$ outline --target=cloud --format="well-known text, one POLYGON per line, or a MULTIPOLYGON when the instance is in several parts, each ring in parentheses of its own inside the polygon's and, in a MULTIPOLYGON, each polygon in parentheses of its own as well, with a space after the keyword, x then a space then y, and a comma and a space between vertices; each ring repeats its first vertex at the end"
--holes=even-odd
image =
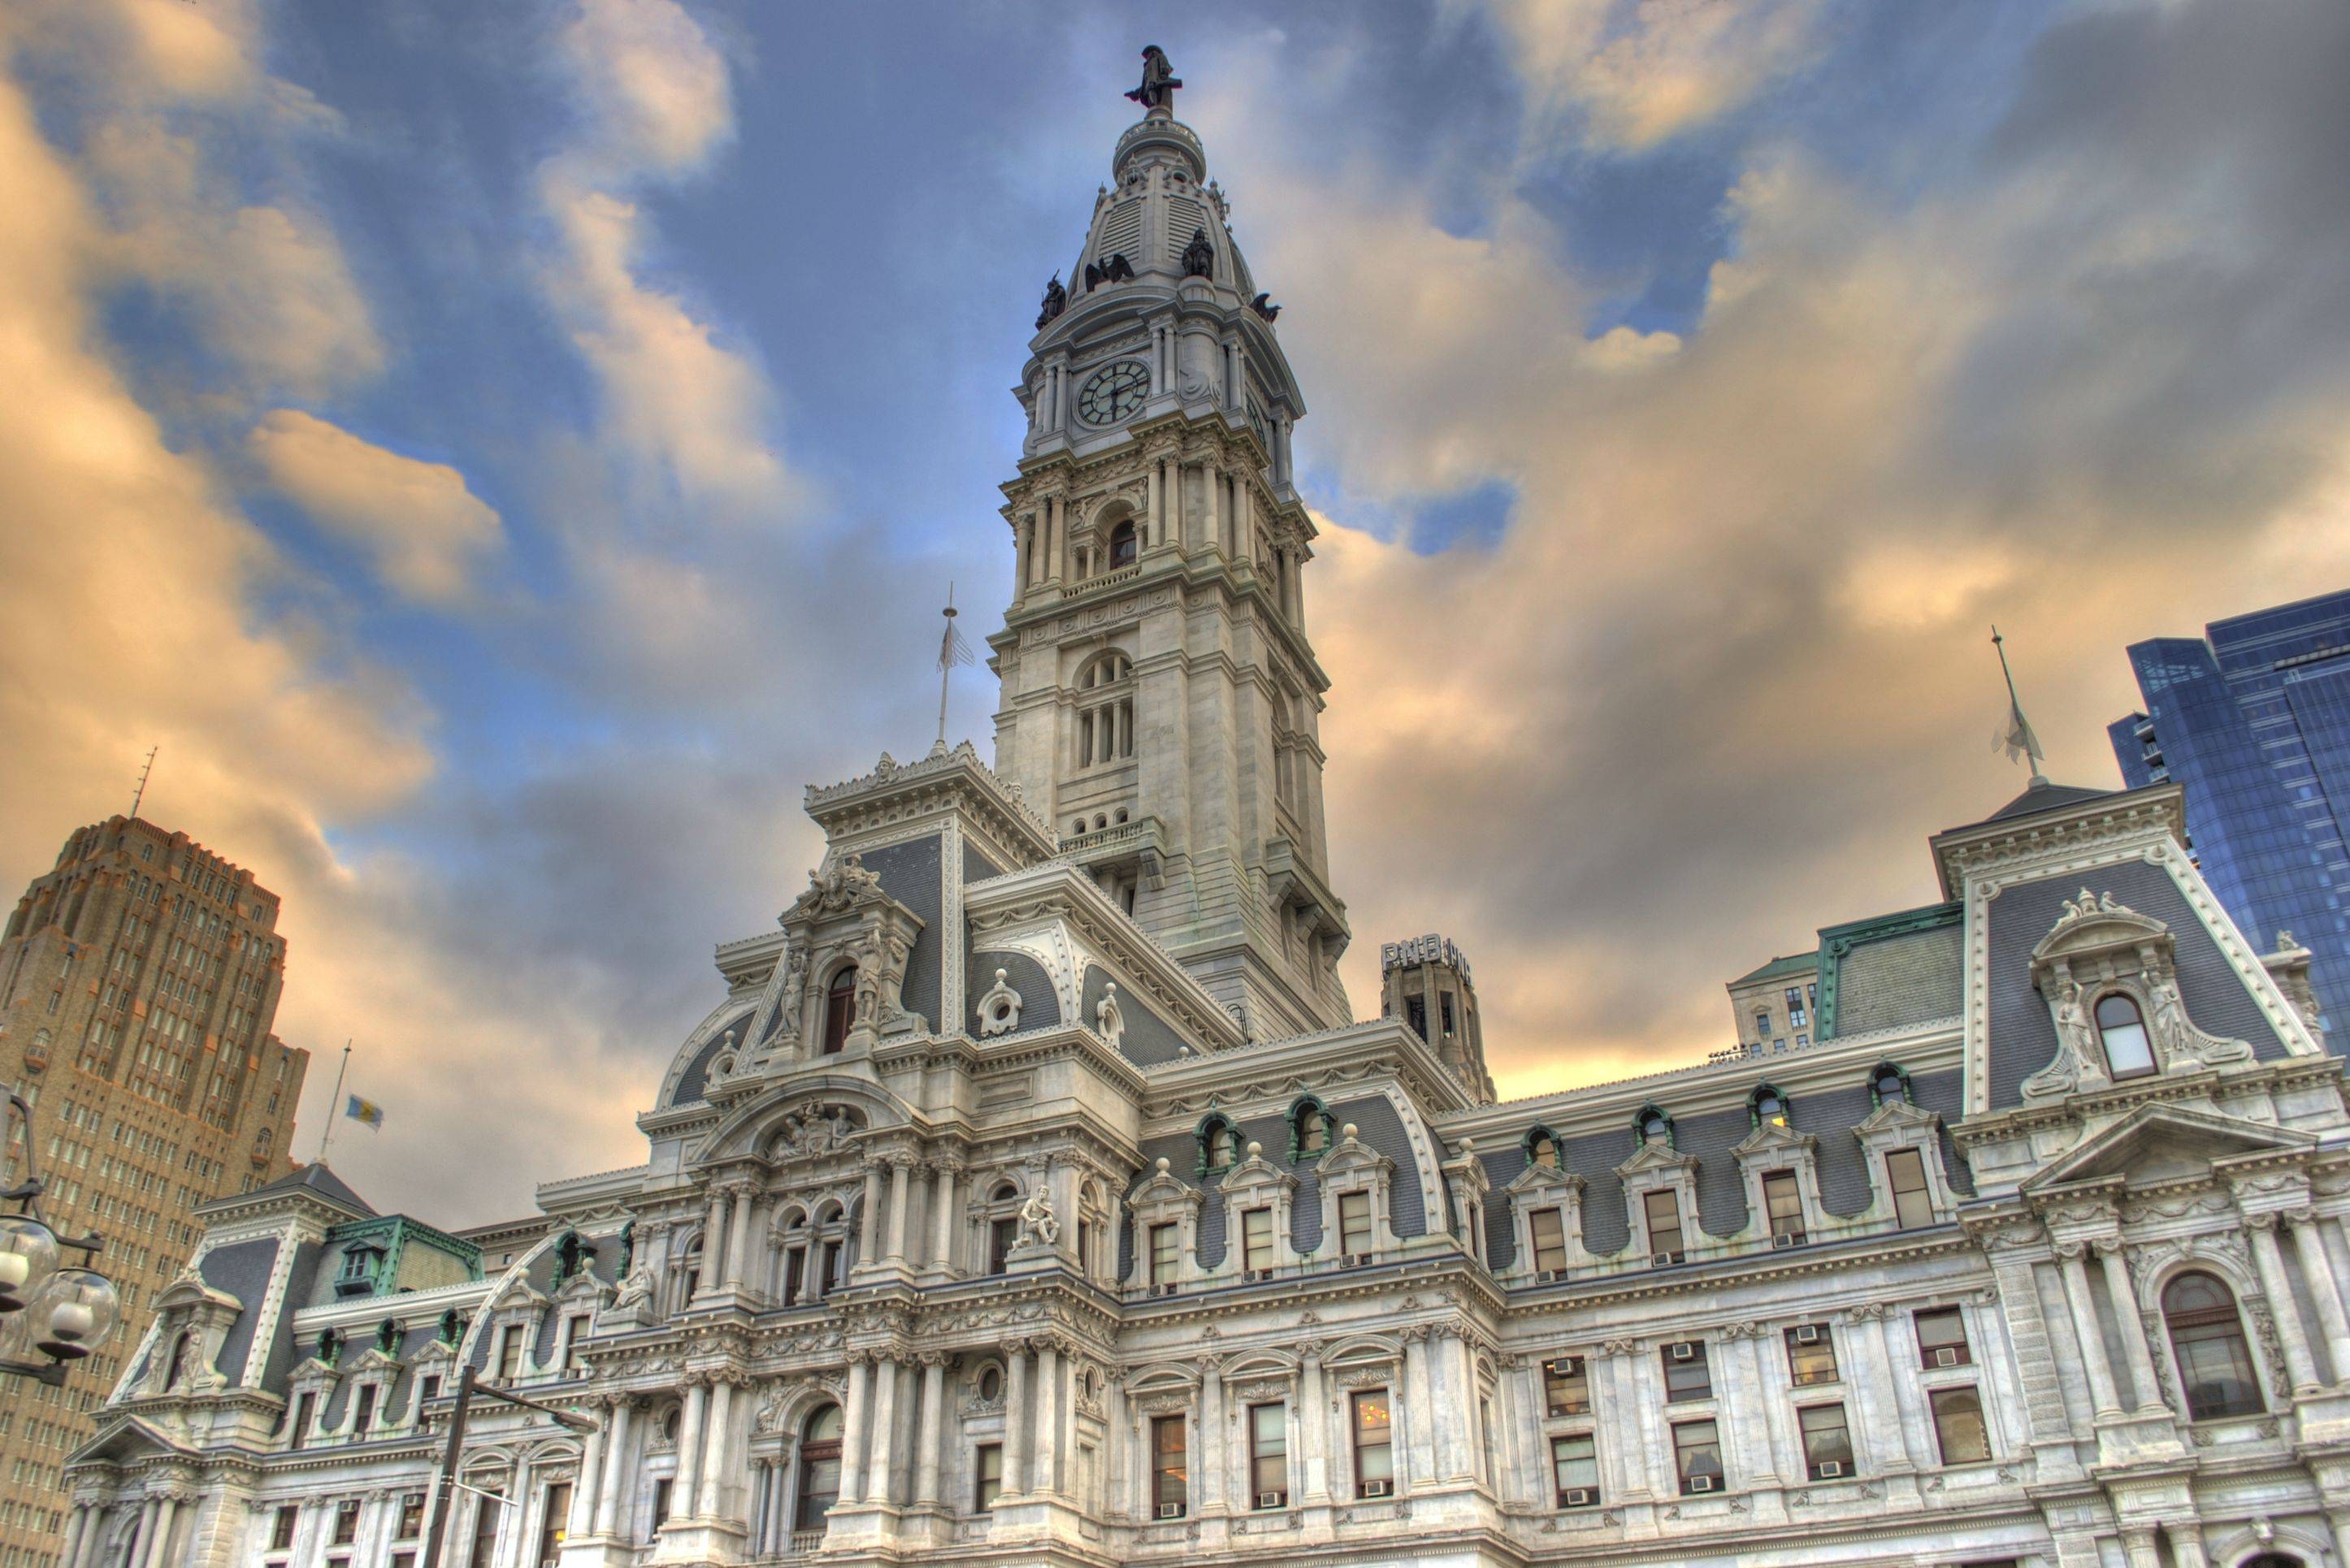
POLYGON ((690 171, 734 134, 731 87, 726 62, 697 23, 676 0, 582 0, 559 38, 585 114, 588 148, 622 173, 674 175, 690 171))
POLYGON ((1812 57, 1820 8, 1814 0, 1489 0, 1484 8, 1503 35, 1532 100, 1545 112, 1579 109, 1593 142, 1638 152, 1651 148, 1732 113, 1812 57))
POLYGON ((462 603, 473 595, 472 575, 481 557, 497 548, 503 536, 498 514, 472 494, 457 469, 400 455, 298 410, 277 410, 267 415, 247 437, 247 449, 270 483, 324 528, 366 551, 393 590, 421 603, 447 606, 462 603))

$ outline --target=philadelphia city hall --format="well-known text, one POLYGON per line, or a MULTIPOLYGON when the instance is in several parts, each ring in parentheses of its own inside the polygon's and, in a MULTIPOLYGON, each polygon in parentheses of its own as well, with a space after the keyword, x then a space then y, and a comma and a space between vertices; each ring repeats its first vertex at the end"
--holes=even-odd
POLYGON ((643 1164, 544 1184, 529 1219, 458 1232, 374 1209, 321 1165, 202 1210, 207 1229, 71 1467, 64 1568, 422 1568, 438 1497, 450 1568, 664 1568, 677 1564, 2028 1564, 2034 1568, 2342 1568, 2350 1563, 2350 1116, 2299 945, 2235 926, 2189 858, 2177 785, 2105 793, 2048 784, 1927 842, 1942 901, 1821 930, 1802 1048, 1741 1047, 1701 1065, 1525 1100, 1496 1101, 1469 965, 1440 937, 1387 946, 1377 1016, 1360 1022, 1337 977, 1350 927, 1326 851, 1319 720, 1328 688, 1307 633, 1315 525, 1293 482, 1292 431, 1305 405, 1164 57, 1154 49, 1074 269, 1048 288, 1018 391, 1029 426, 1003 506, 1013 592, 992 659, 1002 683, 993 768, 967 743, 806 792, 826 852, 775 928, 716 948, 723 992, 639 1116, 643 1164), (591 1427, 474 1398, 448 1488, 436 1484, 462 1370, 591 1427))

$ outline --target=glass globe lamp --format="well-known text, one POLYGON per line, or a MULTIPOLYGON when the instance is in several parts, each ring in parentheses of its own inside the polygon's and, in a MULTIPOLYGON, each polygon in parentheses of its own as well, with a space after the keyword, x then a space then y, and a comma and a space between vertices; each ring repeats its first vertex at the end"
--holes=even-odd
POLYGON ((57 1244, 52 1232, 40 1221, 23 1215, 0 1215, 0 1314, 14 1314, 25 1307, 30 1298, 55 1274, 58 1259, 57 1244))
POLYGON ((57 1270, 27 1303, 34 1342, 39 1350, 58 1362, 86 1357, 109 1336, 120 1313, 115 1286, 104 1275, 88 1268, 71 1267, 57 1270))

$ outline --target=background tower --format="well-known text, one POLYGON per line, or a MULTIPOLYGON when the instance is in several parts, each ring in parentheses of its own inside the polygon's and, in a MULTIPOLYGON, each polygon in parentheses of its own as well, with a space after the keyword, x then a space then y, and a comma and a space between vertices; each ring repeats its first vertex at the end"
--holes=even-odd
POLYGON ((1250 276, 1196 132, 1174 119, 1165 92, 1120 139, 1068 286, 1050 286, 1018 392, 1030 421, 1018 478, 1003 487, 1015 558, 1013 602, 993 647, 1002 686, 996 762, 1107 889, 1262 1038, 1336 1025, 1351 1015, 1335 966, 1349 938, 1344 906, 1328 887, 1318 721, 1327 683, 1306 635, 1302 578, 1315 532, 1292 483, 1289 436, 1305 405, 1274 331, 1277 310, 1250 276))
MULTIPOLYGON (((252 877, 189 838, 135 817, 118 816, 71 834, 51 871, 33 879, 0 934, 0 1074, 31 1106, 41 1168, 51 1183, 42 1206, 60 1232, 101 1232, 109 1244, 97 1262, 120 1285, 125 1321, 140 1323, 153 1296, 181 1271, 203 1229, 191 1215, 207 1199, 249 1190, 284 1174, 308 1054, 286 1047, 270 1033, 284 976, 285 941, 275 933, 280 901, 252 877)), ((93 1429, 88 1417, 116 1381, 130 1340, 101 1352, 62 1389, 18 1385, 6 1397, 18 1417, 0 1427, 0 1470, 17 1506, 0 1513, 0 1553, 15 1563, 55 1561, 68 1501, 59 1488, 63 1460, 93 1429)), ((14 1124, 0 1157, 0 1180, 19 1179, 23 1151, 14 1124)))
POLYGON ((1384 944, 1381 950, 1382 1016, 1401 1018, 1430 1045, 1479 1103, 1491 1103, 1497 1097, 1482 1050, 1482 1025, 1468 962, 1451 940, 1433 934, 1404 941, 1384 944))

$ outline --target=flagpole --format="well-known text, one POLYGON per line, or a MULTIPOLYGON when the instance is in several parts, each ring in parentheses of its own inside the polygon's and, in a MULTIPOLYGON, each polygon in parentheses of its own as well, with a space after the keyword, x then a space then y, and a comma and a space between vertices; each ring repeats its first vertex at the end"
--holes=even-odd
POLYGON ((2030 784, 2036 785, 2047 783, 2040 764, 2044 759, 2035 734, 2023 715, 2011 669, 2004 652, 2003 639, 1993 623, 1991 639, 2002 666, 2002 674, 2011 700, 2010 756, 2012 761, 2014 749, 2020 746, 2031 769, 2030 784))
POLYGON ((954 619, 957 614, 952 602, 953 585, 951 580, 946 607, 943 611, 946 624, 946 633, 941 659, 941 690, 937 743, 941 750, 945 747, 951 672, 953 665, 954 619))
POLYGON ((320 1143, 315 1163, 323 1162, 336 1117, 333 1102, 341 1099, 351 1048, 351 1039, 348 1038, 338 1067, 338 1079, 322 1127, 320 1143))
POLYGON ((2020 709, 2020 701, 2004 652, 2003 640, 1994 623, 1991 629, 1991 639, 2001 663, 2007 688, 2010 693, 2012 705, 2020 709))

